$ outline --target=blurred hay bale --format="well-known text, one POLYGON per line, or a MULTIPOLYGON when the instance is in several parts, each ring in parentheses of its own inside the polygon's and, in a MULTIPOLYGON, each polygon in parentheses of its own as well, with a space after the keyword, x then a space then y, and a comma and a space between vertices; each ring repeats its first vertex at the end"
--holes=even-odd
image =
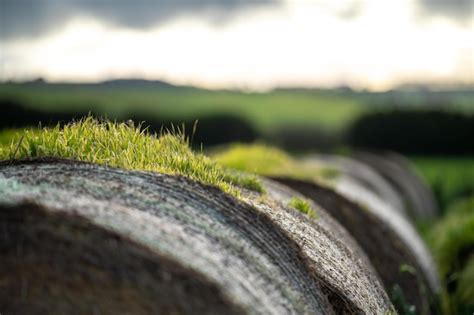
POLYGON ((355 158, 365 163, 374 169, 384 177, 388 181, 389 181, 403 199, 406 208, 409 215, 415 219, 433 219, 439 214, 434 195, 424 182, 421 177, 416 174, 414 169, 406 158, 398 154, 394 153, 375 154, 367 152, 357 152, 355 158))
POLYGON ((350 177, 351 181, 356 181, 361 186, 369 190, 377 195, 381 199, 388 203, 395 209, 402 214, 406 214, 406 210, 403 198, 402 197, 389 181, 373 168, 365 163, 348 157, 325 154, 311 154, 307 159, 302 161, 302 165, 317 165, 320 167, 328 167, 334 169, 344 178, 350 177))
MULTIPOLYGON (((332 305, 337 307, 336 314, 349 313, 374 313, 386 312, 390 307, 390 302, 376 273, 364 252, 348 232, 322 208, 312 202, 312 206, 315 210, 317 218, 313 219, 297 211, 280 207, 276 204, 271 208, 263 208, 266 214, 271 217, 274 222, 286 231, 309 259, 308 264, 312 271, 326 288, 332 305)), ((264 180, 265 188, 272 200, 278 201, 282 204, 289 204, 292 198, 304 196, 286 186, 270 180, 264 180)))
MULTIPOLYGON (((390 293, 401 291, 403 303, 415 306, 417 311, 428 312, 433 311, 436 295, 439 291, 439 283, 431 257, 417 233, 406 218, 393 208, 357 182, 341 176, 337 179, 335 187, 331 188, 322 186, 316 183, 288 178, 275 178, 280 182, 298 191, 326 210, 345 227, 365 251, 384 284, 386 290, 390 293)), ((392 296, 392 300, 397 300, 397 297, 392 296)))

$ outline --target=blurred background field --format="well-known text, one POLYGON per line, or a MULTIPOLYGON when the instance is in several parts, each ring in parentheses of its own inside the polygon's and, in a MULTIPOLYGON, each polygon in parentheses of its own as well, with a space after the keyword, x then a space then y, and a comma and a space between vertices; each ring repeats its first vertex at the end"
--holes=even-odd
POLYGON ((15 100, 29 107, 46 111, 66 112, 71 111, 86 111, 90 110, 116 118, 123 118, 131 114, 139 114, 150 115, 154 118, 165 117, 177 119, 192 119, 218 113, 233 115, 245 119, 262 132, 270 132, 273 128, 287 124, 300 124, 307 126, 318 124, 332 130, 338 130, 365 110, 361 101, 353 97, 347 97, 343 93, 281 90, 265 93, 230 91, 213 91, 189 87, 182 87, 170 85, 162 82, 154 82, 126 80, 109 82, 95 85, 67 84, 49 84, 33 83, 28 85, 4 84, 0 87, 0 99, 10 99, 15 100))
POLYGON ((328 89, 311 89, 279 88, 266 92, 248 92, 236 90, 209 90, 186 86, 176 86, 160 81, 132 80, 114 80, 95 84, 47 83, 41 80, 24 83, 4 83, 0 85, 0 101, 4 103, 9 101, 16 102, 24 107, 52 113, 84 112, 91 111, 114 118, 122 119, 128 116, 141 114, 154 120, 162 117, 167 119, 184 120, 195 119, 217 114, 228 114, 244 119, 262 134, 269 135, 276 129, 289 126, 311 128, 316 126, 322 130, 330 132, 339 132, 345 129, 355 120, 370 111, 391 109, 418 109, 424 110, 435 109, 454 112, 474 113, 472 102, 474 91, 467 89, 434 91, 421 87, 415 87, 383 92, 354 91, 347 87, 328 89))
POLYGON ((474 196, 474 157, 445 157, 441 156, 429 157, 410 156, 411 160, 433 190, 437 199, 441 211, 446 212, 449 206, 457 201, 470 196, 474 196))

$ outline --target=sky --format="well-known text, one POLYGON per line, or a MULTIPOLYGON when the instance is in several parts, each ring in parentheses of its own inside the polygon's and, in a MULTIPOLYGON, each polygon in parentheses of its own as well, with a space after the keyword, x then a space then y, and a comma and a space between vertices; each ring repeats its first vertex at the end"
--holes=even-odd
POLYGON ((281 86, 290 87, 323 87, 350 86, 357 89, 386 90, 404 84, 455 84, 474 85, 474 55, 473 0, 403 0, 391 1, 367 0, 148 0, 0 0, 0 80, 26 80, 41 77, 49 81, 63 81, 86 82, 118 78, 141 78, 167 81, 177 84, 187 84, 210 88, 231 88, 263 90, 281 86))

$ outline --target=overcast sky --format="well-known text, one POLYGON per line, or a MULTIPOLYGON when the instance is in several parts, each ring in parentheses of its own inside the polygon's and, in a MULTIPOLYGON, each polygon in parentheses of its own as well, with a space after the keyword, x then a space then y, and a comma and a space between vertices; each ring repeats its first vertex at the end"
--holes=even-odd
POLYGON ((279 86, 329 86, 348 85, 358 88, 382 90, 406 83, 453 83, 474 84, 473 73, 474 53, 473 0, 403 0, 391 1, 369 0, 271 0, 254 1, 234 0, 129 0, 0 0, 0 80, 19 80, 40 77, 53 81, 91 81, 123 77, 135 77, 166 80, 176 83, 198 85, 211 88, 239 88, 264 89, 279 86))

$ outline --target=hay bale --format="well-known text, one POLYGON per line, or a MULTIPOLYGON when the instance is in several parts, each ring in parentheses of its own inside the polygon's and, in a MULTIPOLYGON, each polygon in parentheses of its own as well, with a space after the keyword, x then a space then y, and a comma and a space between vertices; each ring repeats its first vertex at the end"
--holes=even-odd
POLYGON ((370 166, 383 176, 386 180, 390 182, 402 198, 411 217, 418 219, 433 219, 439 214, 434 195, 416 172, 407 159, 400 155, 395 153, 387 153, 378 155, 366 152, 358 152, 355 156, 356 159, 370 166))
POLYGON ((396 290, 398 286, 403 293, 403 298, 407 304, 415 306, 418 311, 429 313, 435 309, 434 301, 439 289, 439 282, 431 258, 422 241, 414 229, 406 219, 368 190, 352 182, 351 186, 347 183, 339 187, 337 183, 334 189, 311 182, 287 178, 277 178, 278 181, 298 191, 312 200, 327 211, 345 227, 365 251, 381 279, 387 292, 391 293, 394 300, 398 299, 396 290))
MULTIPOLYGON (((315 203, 311 203, 317 214, 316 221, 292 209, 283 208, 263 209, 276 223, 282 227, 301 248, 303 252, 309 259, 308 263, 311 269, 324 284, 332 291, 332 304, 342 306, 336 310, 338 314, 345 313, 349 310, 355 313, 377 314, 386 312, 390 303, 381 283, 367 256, 349 233, 322 208, 315 203), (342 307, 344 302, 348 306, 342 307)), ((284 204, 288 204, 293 197, 304 198, 301 194, 294 190, 270 180, 264 180, 263 184, 273 200, 277 200, 284 204)))
POLYGON ((0 164, 0 260, 5 267, 0 269, 0 309, 7 313, 50 314, 157 314, 286 314, 383 313, 393 308, 374 275, 345 244, 322 226, 276 201, 272 208, 250 192, 243 192, 244 203, 216 189, 179 177, 155 173, 119 170, 85 163, 48 159, 0 164))
POLYGON ((339 171, 342 176, 350 177, 353 181, 357 181, 362 186, 368 189, 377 195, 381 199, 390 204, 395 209, 401 213, 406 215, 406 210, 403 200, 400 195, 387 179, 386 179, 370 166, 360 161, 354 159, 341 156, 316 154, 313 154, 306 159, 302 161, 303 163, 316 164, 320 165, 323 167, 330 167, 339 171))

